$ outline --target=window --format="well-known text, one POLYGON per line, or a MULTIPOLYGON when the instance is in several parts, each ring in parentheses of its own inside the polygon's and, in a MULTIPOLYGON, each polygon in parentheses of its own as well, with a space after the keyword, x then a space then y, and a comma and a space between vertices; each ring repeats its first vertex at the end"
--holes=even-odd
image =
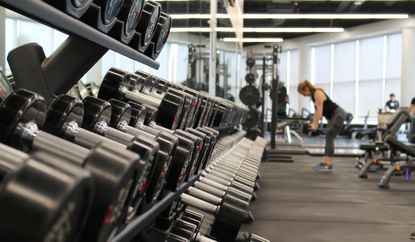
POLYGON ((333 92, 332 97, 336 103, 343 107, 346 111, 352 113, 355 117, 355 103, 356 95, 355 91, 356 85, 356 68, 355 64, 356 54, 356 46, 355 41, 335 44, 334 48, 333 73, 333 92))

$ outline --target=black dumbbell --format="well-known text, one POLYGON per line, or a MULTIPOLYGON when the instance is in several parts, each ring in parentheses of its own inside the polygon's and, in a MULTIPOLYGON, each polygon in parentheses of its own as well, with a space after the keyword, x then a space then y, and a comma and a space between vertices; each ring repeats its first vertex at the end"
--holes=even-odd
POLYGON ((216 240, 214 240, 205 236, 204 236, 199 232, 201 227, 204 220, 204 215, 200 213, 198 213, 192 210, 186 209, 185 209, 181 217, 181 220, 191 223, 197 226, 197 228, 196 233, 194 237, 194 241, 207 242, 216 242, 216 240))
POLYGON ((242 223, 244 218, 245 210, 244 210, 226 202, 225 200, 218 206, 192 196, 187 194, 180 194, 180 201, 188 206, 194 207, 210 214, 214 215, 215 218, 211 229, 210 234, 219 241, 234 241, 237 235, 242 223))
POLYGON ((188 132, 186 132, 182 130, 176 130, 174 135, 190 140, 193 144, 192 157, 190 158, 191 162, 187 167, 185 173, 185 181, 188 181, 192 176, 194 174, 197 167, 197 162, 198 160, 203 147, 202 139, 188 132))
POLYGON ((144 125, 146 118, 147 111, 146 107, 142 104, 137 103, 133 102, 128 102, 128 103, 131 107, 131 118, 129 124, 130 126, 138 128, 137 127, 144 125))
POLYGON ((142 77, 143 80, 139 82, 142 83, 138 85, 137 90, 144 93, 149 95, 157 99, 162 99, 164 94, 168 90, 173 94, 180 96, 184 98, 183 111, 179 118, 179 122, 178 129, 184 129, 188 127, 192 127, 193 125, 194 114, 199 105, 199 94, 195 91, 186 91, 186 87, 174 84, 168 81, 149 74, 142 71, 136 71, 135 73, 142 77))
MULTIPOLYGON (((130 206, 134 208, 129 212, 130 216, 134 215, 135 212, 141 202, 147 187, 151 167, 153 163, 152 159, 147 158, 151 156, 150 154, 157 152, 157 147, 142 147, 142 141, 136 140, 126 146, 107 138, 80 127, 82 125, 84 113, 84 109, 82 101, 66 95, 62 95, 55 98, 48 111, 45 122, 44 130, 48 132, 70 141, 89 149, 91 149, 100 143, 105 142, 124 149, 128 149, 139 154, 141 159, 135 164, 135 174, 134 176, 136 181, 133 185, 134 189, 130 206)), ((123 217, 127 216, 125 213, 123 217)))
POLYGON ((153 1, 146 1, 143 7, 136 30, 137 34, 128 45, 142 53, 144 53, 150 44, 151 40, 155 34, 157 25, 160 17, 161 11, 161 5, 153 1))
POLYGON ((154 35, 151 42, 145 52, 146 55, 153 59, 156 59, 161 52, 165 44, 170 33, 170 30, 172 25, 172 21, 171 17, 166 14, 162 12, 158 21, 157 26, 156 26, 154 35))
POLYGON ((113 28, 117 21, 117 16, 122 7, 124 0, 93 0, 93 3, 82 16, 81 19, 82 21, 104 33, 107 33, 113 28))
POLYGON ((156 123, 164 127, 171 129, 176 129, 182 109, 184 100, 183 97, 179 97, 169 92, 164 95, 162 100, 152 98, 148 95, 134 91, 136 81, 139 77, 134 74, 128 74, 120 70, 113 68, 111 68, 105 76, 101 85, 98 97, 105 100, 108 100, 112 98, 127 102, 130 101, 147 104, 154 107, 158 108, 158 113, 155 120, 156 123))
POLYGON ((194 242, 216 242, 216 240, 211 239, 200 234, 198 230, 197 225, 191 222, 187 221, 183 219, 178 219, 175 223, 170 232, 170 234, 176 235, 179 236, 187 241, 194 242))
POLYGON ((124 43, 128 44, 134 36, 136 32, 136 28, 140 18, 143 8, 144 4, 144 0, 125 0, 117 16, 119 20, 123 22, 119 29, 115 27, 112 29, 110 34, 116 38, 121 40, 124 43))
MULTIPOLYGON (((163 165, 163 167, 157 167, 155 171, 160 171, 161 174, 160 177, 165 178, 168 174, 172 159, 175 155, 176 149, 179 139, 169 133, 160 131, 151 133, 138 129, 129 125, 131 117, 131 113, 132 109, 130 105, 115 99, 110 99, 111 108, 112 112, 111 119, 109 125, 114 128, 134 136, 137 137, 146 136, 154 140, 159 143, 160 149, 158 155, 160 159, 166 160, 166 162, 157 162, 160 166, 163 165)), ((149 187, 148 194, 154 194, 152 198, 147 201, 149 203, 153 203, 154 201, 160 194, 164 185, 165 180, 163 178, 162 182, 158 182, 155 187, 151 185, 149 187)))
POLYGON ((5 242, 18 241, 32 242, 41 241, 56 241, 69 242, 78 240, 85 225, 85 222, 89 215, 89 210, 93 192, 91 174, 86 170, 55 157, 49 155, 43 160, 30 158, 27 154, 0 143, 0 213, 2 217, 0 221, 0 240, 5 242))
POLYGON ((45 151, 49 153, 65 159, 72 163, 85 168, 92 173, 96 190, 91 209, 91 214, 88 219, 81 241, 104 241, 113 233, 120 222, 122 215, 127 210, 134 180, 135 166, 139 160, 139 156, 129 151, 121 151, 119 146, 113 144, 109 144, 104 142, 90 150, 84 148, 62 139, 39 130, 37 125, 42 126, 45 119, 46 104, 44 99, 40 96, 34 93, 23 90, 17 90, 10 95, 0 106, 0 127, 1 141, 24 151, 45 151))
MULTIPOLYGON (((83 100, 84 106, 84 119, 82 123, 82 127, 88 130, 92 131, 109 138, 122 144, 129 145, 138 138, 134 136, 114 128, 110 127, 111 111, 112 109, 110 103, 101 99, 92 97, 89 96, 83 100)), ((149 176, 146 196, 147 206, 151 206, 158 197, 161 191, 165 178, 163 171, 165 164, 169 161, 167 157, 160 152, 160 146, 155 140, 156 144, 153 145, 157 152, 153 162, 149 176)), ((119 121, 124 120, 128 123, 130 119, 130 116, 126 115, 121 117, 119 121)))

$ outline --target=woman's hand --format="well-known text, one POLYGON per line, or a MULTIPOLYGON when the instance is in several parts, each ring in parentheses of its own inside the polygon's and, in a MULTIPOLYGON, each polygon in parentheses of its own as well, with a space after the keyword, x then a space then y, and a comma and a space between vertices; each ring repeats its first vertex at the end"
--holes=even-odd
POLYGON ((318 124, 317 124, 313 122, 310 126, 309 129, 309 130, 313 132, 317 131, 318 127, 318 124))

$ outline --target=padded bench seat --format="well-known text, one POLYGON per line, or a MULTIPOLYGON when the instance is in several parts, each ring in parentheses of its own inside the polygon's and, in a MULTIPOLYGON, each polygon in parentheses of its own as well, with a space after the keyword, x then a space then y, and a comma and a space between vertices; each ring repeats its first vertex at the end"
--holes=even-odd
POLYGON ((361 149, 367 151, 371 150, 375 150, 384 151, 389 149, 389 147, 384 143, 380 143, 380 142, 378 143, 374 143, 362 144, 358 147, 361 149))

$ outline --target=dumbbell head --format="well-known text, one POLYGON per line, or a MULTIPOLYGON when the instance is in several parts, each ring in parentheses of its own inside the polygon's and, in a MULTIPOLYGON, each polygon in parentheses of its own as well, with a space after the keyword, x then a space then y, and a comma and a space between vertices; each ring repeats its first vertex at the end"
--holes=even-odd
POLYGON ((147 111, 146 107, 142 104, 140 104, 133 102, 128 102, 128 103, 131 107, 131 118, 129 124, 129 125, 133 127, 137 127, 144 124, 146 116, 147 111))
POLYGON ((124 33, 127 37, 132 36, 135 32, 136 27, 138 23, 144 4, 144 0, 124 0, 124 4, 123 4, 118 16, 119 19, 124 22, 124 33))
POLYGON ((124 0, 95 0, 94 2, 99 4, 101 7, 101 15, 102 21, 105 25, 110 24, 114 21, 115 21, 116 17, 121 9, 121 8, 123 4, 124 0))
POLYGON ((136 30, 141 35, 140 44, 141 42, 141 47, 144 51, 147 48, 150 43, 151 40, 154 35, 156 29, 157 23, 161 13, 161 5, 155 2, 151 1, 147 1, 144 5, 136 30))
POLYGON ((82 127, 88 130, 94 130, 99 133, 103 133, 103 131, 99 125, 102 124, 104 125, 109 123, 111 119, 111 104, 108 102, 101 99, 96 98, 89 96, 83 100, 84 108, 84 118, 82 123, 82 127))
POLYGON ((14 147, 25 150, 29 150, 31 147, 26 147, 31 142, 26 142, 24 135, 19 132, 19 123, 26 123, 32 121, 39 126, 43 125, 45 120, 46 104, 44 98, 39 95, 32 92, 21 89, 19 89, 10 94, 0 105, 0 138, 1 142, 6 143, 14 147))
POLYGON ((255 64, 255 59, 254 59, 250 57, 248 57, 246 61, 247 66, 250 68, 252 68, 255 64))
POLYGON ((90 173, 82 169, 55 158, 53 162, 56 166, 30 158, 27 154, 16 150, 0 143, 0 212, 2 216, 0 223, 0 238, 4 241, 25 241, 29 242, 42 241, 58 241, 68 242, 78 240, 86 217, 89 212, 89 204, 92 191, 92 181, 90 177, 90 173))
POLYGON ((111 68, 105 75, 101 84, 100 89, 98 93, 98 98, 105 100, 108 100, 112 98, 117 99, 124 101, 123 90, 127 90, 132 91, 136 84, 132 78, 123 71, 115 68, 111 68))
POLYGON ((251 84, 255 82, 256 78, 254 73, 247 73, 245 77, 245 81, 249 84, 251 84))
POLYGON ((73 121, 80 126, 83 120, 83 104, 80 100, 67 95, 61 95, 57 97, 52 103, 47 113, 47 114, 44 126, 44 130, 48 132, 56 135, 60 137, 68 137, 66 131, 62 129, 65 124, 73 121))
POLYGON ((166 42, 169 35, 172 24, 172 20, 171 17, 164 13, 161 13, 159 20, 155 29, 155 31, 154 35, 152 39, 152 43, 148 49, 146 51, 146 55, 150 56, 151 58, 156 59, 161 52, 166 42))
POLYGON ((115 99, 110 99, 109 102, 111 105, 111 115, 110 126, 124 131, 125 127, 122 127, 128 125, 130 121, 131 117, 132 110, 131 106, 127 103, 125 103, 115 99))
POLYGON ((173 226, 173 227, 170 232, 174 234, 178 235, 192 241, 196 235, 197 227, 197 226, 193 224, 180 219, 178 219, 173 226))
POLYGON ((152 107, 148 105, 144 105, 146 109, 146 114, 144 123, 145 125, 149 125, 153 122, 155 122, 156 118, 158 115, 159 110, 156 108, 152 107))

